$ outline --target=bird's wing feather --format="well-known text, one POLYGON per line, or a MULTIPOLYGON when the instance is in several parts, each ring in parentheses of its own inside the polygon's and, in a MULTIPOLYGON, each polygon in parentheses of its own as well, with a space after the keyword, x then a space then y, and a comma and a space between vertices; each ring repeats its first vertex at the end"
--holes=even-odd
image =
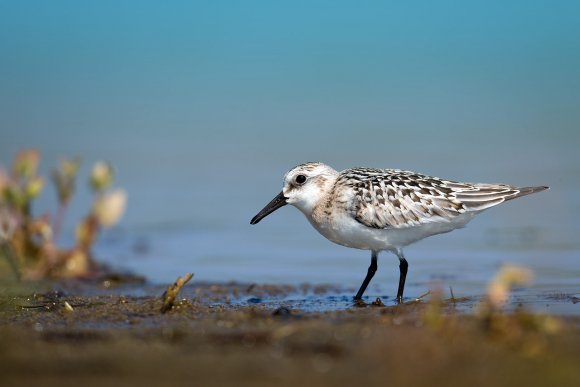
POLYGON ((381 229, 388 228, 405 228, 433 222, 449 222, 466 212, 481 211, 510 199, 530 193, 518 188, 503 184, 480 184, 449 181, 408 171, 359 168, 342 171, 337 183, 351 187, 350 199, 347 209, 357 221, 369 227, 381 229))

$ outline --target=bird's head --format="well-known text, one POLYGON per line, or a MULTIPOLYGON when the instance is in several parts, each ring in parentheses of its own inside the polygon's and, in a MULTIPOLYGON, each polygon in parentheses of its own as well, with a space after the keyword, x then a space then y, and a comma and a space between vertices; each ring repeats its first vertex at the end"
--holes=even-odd
POLYGON ((308 216, 312 213, 313 208, 328 191, 334 183, 338 174, 334 169, 320 162, 308 162, 310 163, 301 164, 288 171, 284 178, 284 185, 282 191, 253 218, 250 223, 255 224, 265 217, 279 208, 287 204, 293 205, 308 216))

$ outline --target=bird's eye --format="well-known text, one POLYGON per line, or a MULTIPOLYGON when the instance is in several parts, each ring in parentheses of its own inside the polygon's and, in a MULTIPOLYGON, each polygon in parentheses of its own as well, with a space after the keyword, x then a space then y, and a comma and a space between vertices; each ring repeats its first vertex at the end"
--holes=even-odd
POLYGON ((301 174, 296 176, 295 181, 298 184, 303 184, 306 180, 306 176, 301 174))

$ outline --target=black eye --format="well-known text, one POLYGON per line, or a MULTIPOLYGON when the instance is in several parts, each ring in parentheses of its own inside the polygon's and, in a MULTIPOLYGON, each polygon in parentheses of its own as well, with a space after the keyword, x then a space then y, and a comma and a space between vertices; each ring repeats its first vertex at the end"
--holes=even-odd
POLYGON ((297 184, 303 184, 306 180, 306 176, 301 174, 296 176, 295 180, 297 184))

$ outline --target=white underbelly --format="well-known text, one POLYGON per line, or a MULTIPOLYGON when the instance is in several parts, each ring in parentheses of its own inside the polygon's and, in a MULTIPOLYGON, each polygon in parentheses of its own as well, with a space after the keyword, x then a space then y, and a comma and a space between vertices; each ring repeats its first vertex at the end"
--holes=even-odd
POLYGON ((358 222, 352 217, 345 216, 340 219, 333 222, 325 222, 318 224, 309 219, 312 225, 324 236, 328 239, 338 244, 353 248, 376 251, 391 250, 405 246, 429 236, 448 232, 458 228, 464 227, 475 215, 475 213, 467 213, 459 216, 452 221, 448 222, 435 222, 404 228, 394 229, 396 228, 377 229, 368 227, 358 222))

